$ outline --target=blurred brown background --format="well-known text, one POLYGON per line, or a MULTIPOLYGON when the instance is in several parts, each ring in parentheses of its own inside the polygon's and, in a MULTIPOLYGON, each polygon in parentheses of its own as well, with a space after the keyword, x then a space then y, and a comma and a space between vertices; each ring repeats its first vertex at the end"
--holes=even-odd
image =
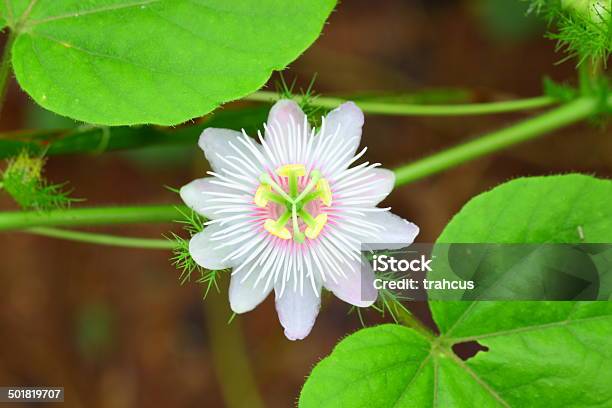
MULTIPOLYGON (((270 298, 254 312, 236 318, 230 325, 225 291, 202 302, 202 288, 194 283, 179 287, 177 271, 167 262, 170 254, 164 251, 121 249, 60 241, 17 233, 0 234, 0 385, 53 385, 66 387, 66 407, 192 407, 257 406, 241 393, 224 393, 217 375, 230 377, 244 386, 247 374, 239 351, 245 349, 258 388, 266 407, 293 407, 305 378, 316 361, 328 354, 339 339, 361 327, 356 314, 347 315, 349 306, 334 298, 327 298, 312 334, 301 343, 285 340, 270 298)), ((316 91, 325 94, 349 94, 364 91, 411 92, 435 88, 453 88, 473 102, 540 95, 543 76, 573 81, 573 63, 556 64, 563 56, 554 52, 554 43, 542 38, 544 28, 536 19, 524 17, 524 6, 515 0, 448 1, 393 1, 345 0, 337 7, 319 40, 284 73, 286 79, 298 78, 298 86, 306 87, 316 71, 316 91)), ((395 212, 421 226, 420 242, 433 242, 454 213, 471 197, 513 177, 578 171, 609 178, 612 174, 612 133, 595 126, 579 125, 395 190, 387 202, 395 212)), ((176 203, 178 198, 162 186, 179 186, 204 173, 206 164, 200 151, 194 146, 79 156, 51 157, 46 175, 55 182, 69 180, 76 196, 87 198, 87 205, 163 203, 176 203)), ((366 158, 391 168, 516 121, 530 113, 466 118, 428 118, 367 116, 363 141, 370 149, 366 158)), ((41 111, 12 83, 0 126, 2 130, 66 126, 66 120, 41 111)), ((175 227, 169 225, 116 227, 96 230, 129 235, 154 237, 175 227)), ((17 208, 1 193, 0 208, 6 210, 17 208)), ((409 305, 427 320, 426 305, 409 305)), ((368 324, 384 320, 369 312, 365 314, 368 324)))

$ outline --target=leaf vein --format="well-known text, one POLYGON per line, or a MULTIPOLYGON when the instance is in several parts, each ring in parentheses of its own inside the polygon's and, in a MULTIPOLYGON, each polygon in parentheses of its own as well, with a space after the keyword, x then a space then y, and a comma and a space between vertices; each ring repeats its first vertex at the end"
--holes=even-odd
POLYGON ((28 24, 29 27, 49 22, 54 21, 94 14, 110 11, 114 11, 124 9, 147 5, 159 2, 163 0, 145 0, 143 1, 135 2, 131 3, 119 4, 108 6, 82 11, 77 11, 60 15, 45 17, 46 18, 35 19, 31 20, 28 24))
POLYGON ((432 351, 434 350, 431 350, 428 355, 424 358, 422 362, 414 373, 412 377, 406 385, 402 393, 400 393, 393 405, 393 407, 397 407, 399 402, 400 402, 413 383, 414 383, 432 356, 432 351))
POLYGON ((608 319, 612 320, 612 316, 608 315, 596 316, 589 318, 570 320, 570 317, 564 320, 540 325, 535 325, 500 331, 471 336, 456 338, 448 338, 449 341, 458 343, 470 341, 475 341, 493 337, 504 336, 511 334, 513 334, 538 330, 544 330, 556 327, 561 327, 574 324, 608 319))
POLYGON ((507 408, 510 408, 510 406, 494 389, 475 372, 462 360, 451 351, 445 353, 448 355, 454 360, 456 364, 472 377, 475 381, 497 401, 503 406, 507 408))

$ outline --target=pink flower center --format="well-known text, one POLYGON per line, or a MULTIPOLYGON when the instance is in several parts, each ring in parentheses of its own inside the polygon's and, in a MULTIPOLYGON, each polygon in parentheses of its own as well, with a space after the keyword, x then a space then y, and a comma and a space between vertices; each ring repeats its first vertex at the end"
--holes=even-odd
POLYGON ((258 207, 268 209, 267 217, 264 223, 264 229, 274 236, 287 240, 292 239, 300 244, 307 238, 313 240, 320 234, 327 222, 327 214, 324 209, 332 204, 332 192, 326 179, 322 178, 319 171, 314 170, 307 174, 304 164, 290 164, 276 168, 276 174, 263 174, 260 178, 261 183, 254 196, 253 200, 258 207))

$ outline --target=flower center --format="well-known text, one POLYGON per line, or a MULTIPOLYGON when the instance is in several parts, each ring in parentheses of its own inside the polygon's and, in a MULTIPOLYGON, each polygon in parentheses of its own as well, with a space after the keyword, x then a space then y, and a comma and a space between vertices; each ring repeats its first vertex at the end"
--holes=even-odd
POLYGON ((300 178, 307 177, 305 165, 299 164, 287 164, 276 169, 276 173, 284 182, 285 188, 278 184, 269 174, 265 173, 260 176, 260 184, 254 196, 254 204, 261 208, 265 208, 269 205, 276 205, 280 207, 282 213, 277 219, 267 218, 264 223, 264 229, 273 235, 285 240, 292 239, 296 242, 300 243, 304 242, 305 238, 316 239, 323 229, 327 222, 327 214, 322 212, 314 216, 308 211, 309 204, 319 199, 324 206, 331 206, 332 200, 332 194, 328 181, 322 177, 319 171, 315 170, 311 171, 307 178, 300 183, 300 178))

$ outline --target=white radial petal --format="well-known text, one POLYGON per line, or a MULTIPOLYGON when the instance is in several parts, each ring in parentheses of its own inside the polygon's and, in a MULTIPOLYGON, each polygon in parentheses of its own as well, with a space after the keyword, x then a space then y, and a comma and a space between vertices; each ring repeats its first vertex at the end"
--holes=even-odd
POLYGON ((357 204, 361 206, 375 206, 387 197, 393 189, 395 181, 395 175, 391 170, 380 168, 370 168, 363 177, 362 182, 358 183, 352 183, 343 188, 339 189, 337 193, 342 197, 343 204, 357 204))
MULTIPOLYGON (((239 172, 251 176, 257 177, 261 172, 257 165, 258 161, 254 154, 240 142, 243 133, 228 129, 208 128, 204 130, 199 139, 199 146, 204 152, 206 158, 215 172, 221 173, 225 171, 232 173, 236 173, 236 167, 240 168, 239 172)), ((255 145, 259 148, 258 144, 251 142, 255 145)))
POLYGON ((385 228, 376 238, 369 239, 367 243, 380 244, 375 247, 378 249, 399 249, 411 244, 419 233, 419 227, 412 223, 392 213, 387 211, 383 212, 372 212, 368 214, 368 221, 385 228))
POLYGON ((289 340, 300 340, 306 337, 310 332, 314 324, 320 308, 320 291, 321 287, 319 283, 316 284, 316 293, 311 286, 303 286, 297 281, 295 275, 291 274, 288 281, 285 284, 284 290, 281 289, 283 283, 281 279, 275 282, 276 303, 276 307, 280 322, 284 329, 284 333, 289 340))
POLYGON ((214 219, 220 217, 219 211, 223 208, 241 204, 249 205, 251 199, 243 192, 237 191, 219 184, 214 177, 208 177, 195 180, 181 188, 180 195, 185 204, 198 213, 210 219, 214 219))
POLYGON ((306 137, 311 132, 305 115, 299 106, 295 101, 285 99, 281 99, 274 104, 270 111, 265 129, 265 140, 276 158, 281 162, 276 164, 286 164, 296 162, 298 158, 298 151, 305 142, 306 137))
POLYGON ((221 247, 221 242, 212 240, 213 235, 224 228, 218 224, 211 224, 204 229, 204 231, 197 234, 192 237, 189 244, 189 252, 197 264, 207 269, 216 270, 229 268, 235 265, 235 263, 224 260, 231 252, 234 248, 229 246, 221 247))
POLYGON ((336 281, 328 280, 324 283, 324 287, 332 292, 335 296, 348 303, 360 307, 370 307, 376 300, 378 291, 374 288, 374 275, 370 263, 366 261, 360 262, 351 259, 349 265, 345 266, 345 276, 338 276, 336 281))
POLYGON ((255 285, 261 266, 258 265, 258 259, 248 262, 245 266, 232 275, 229 288, 229 300, 232 311, 236 313, 244 313, 252 310, 264 300, 268 296, 272 289, 271 287, 265 288, 263 284, 255 285))
POLYGON ((361 140, 362 128, 364 121, 364 115, 360 108, 353 102, 346 102, 329 113, 324 120, 325 132, 324 137, 334 137, 333 146, 338 146, 342 148, 338 152, 334 152, 333 158, 331 155, 324 155, 322 161, 331 165, 336 163, 335 157, 343 157, 347 154, 348 160, 344 162, 342 166, 338 166, 337 171, 342 171, 346 169, 357 150, 361 140))
POLYGON ((287 99, 281 99, 273 105, 269 113, 267 123, 270 124, 277 123, 284 128, 289 124, 293 123, 301 125, 306 117, 304 113, 295 101, 287 99))

